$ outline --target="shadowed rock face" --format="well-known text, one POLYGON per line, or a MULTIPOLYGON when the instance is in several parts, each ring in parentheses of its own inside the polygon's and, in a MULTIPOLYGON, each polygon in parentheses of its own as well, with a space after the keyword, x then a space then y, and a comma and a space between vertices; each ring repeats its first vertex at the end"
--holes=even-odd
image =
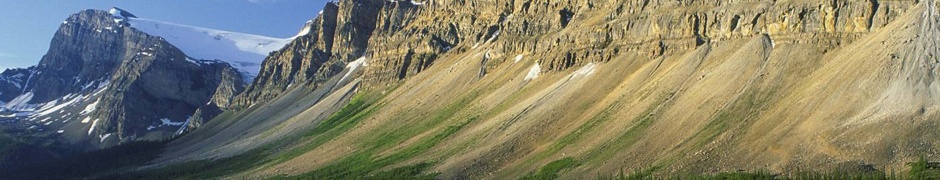
MULTIPOLYGON (((17 117, 15 124, 26 127, 35 125, 34 133, 53 139, 58 143, 67 144, 67 149, 99 149, 130 141, 167 139, 177 135, 189 125, 190 118, 199 109, 224 109, 230 104, 232 97, 241 92, 245 84, 237 71, 228 64, 219 62, 189 60, 185 54, 159 37, 148 35, 129 26, 124 19, 100 10, 85 10, 70 16, 63 23, 53 38, 48 52, 37 65, 28 69, 9 70, 0 75, 0 83, 13 83, 17 85, 0 87, 0 101, 8 102, 21 95, 28 94, 32 97, 18 111, 32 111, 33 115, 17 117)), ((212 117, 218 113, 198 113, 199 123, 212 117)))
POLYGON ((14 99, 19 95, 23 93, 23 89, 26 82, 32 74, 31 72, 33 68, 18 68, 16 69, 10 69, 0 72, 0 102, 8 102, 14 99))

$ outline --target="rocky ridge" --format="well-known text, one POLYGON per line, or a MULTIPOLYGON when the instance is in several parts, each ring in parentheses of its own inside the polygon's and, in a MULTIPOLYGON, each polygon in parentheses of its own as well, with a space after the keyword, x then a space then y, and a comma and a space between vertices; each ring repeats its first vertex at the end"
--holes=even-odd
POLYGON ((327 4, 319 17, 315 19, 311 33, 269 57, 258 79, 240 99, 238 105, 248 105, 252 102, 271 98, 291 84, 312 81, 337 73, 345 63, 365 56, 377 64, 369 69, 364 78, 367 89, 392 86, 432 65, 436 59, 448 52, 460 53, 484 46, 492 50, 489 57, 479 60, 491 68, 516 53, 549 58, 539 61, 545 71, 559 71, 593 62, 606 62, 619 52, 640 51, 652 58, 689 51, 705 43, 741 39, 761 35, 769 35, 774 43, 793 43, 816 44, 830 48, 849 43, 861 35, 884 26, 915 3, 911 1, 875 1, 871 0, 822 2, 816 1, 662 1, 639 0, 616 2, 582 1, 387 1, 352 0, 327 4))
POLYGON ((164 140, 181 134, 193 116, 208 119, 218 113, 207 111, 226 108, 234 95, 240 93, 245 84, 237 70, 226 63, 215 61, 193 60, 184 53, 159 37, 146 34, 128 25, 125 16, 134 16, 123 11, 117 14, 99 10, 84 10, 69 17, 62 24, 51 42, 50 49, 37 66, 25 70, 21 69, 7 70, 2 74, 3 83, 13 83, 14 89, 4 89, 0 101, 6 102, 4 117, 13 119, 14 127, 21 127, 55 140, 55 145, 80 150, 91 150, 109 147, 122 143, 144 140, 164 140))

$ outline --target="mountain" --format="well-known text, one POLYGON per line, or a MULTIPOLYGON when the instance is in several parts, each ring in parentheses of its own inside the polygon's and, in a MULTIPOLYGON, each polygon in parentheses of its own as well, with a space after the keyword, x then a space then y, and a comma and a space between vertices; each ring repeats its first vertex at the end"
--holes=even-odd
MULTIPOLYGON (((239 93, 224 93, 229 105, 212 111, 219 115, 198 120, 198 127, 152 150, 108 154, 110 158, 136 160, 100 166, 109 167, 63 177, 137 178, 142 177, 259 179, 264 178, 375 179, 552 179, 697 177, 806 178, 806 173, 814 177, 845 178, 845 174, 886 178, 890 172, 908 172, 915 175, 938 155, 938 96, 940 17, 936 1, 812 1, 724 0, 692 1, 640 0, 618 1, 431 1, 345 0, 327 3, 319 16, 307 23, 300 34, 264 58, 254 79, 239 93)), ((34 82, 30 76, 9 77, 7 83, 34 82)), ((29 74, 41 70, 27 69, 8 74, 29 74)), ((25 98, 4 100, 13 105, 25 98)))
POLYGON ((5 127, 18 132, 14 136, 28 138, 29 144, 42 144, 39 152, 48 151, 56 156, 69 153, 100 149, 135 141, 158 141, 172 138, 186 131, 188 125, 193 117, 209 119, 215 114, 209 113, 196 114, 196 110, 226 109, 232 98, 242 90, 246 83, 239 70, 226 61, 210 60, 197 60, 161 37, 139 30, 129 21, 137 21, 132 14, 114 9, 110 11, 85 10, 70 16, 61 25, 53 38, 48 52, 37 65, 26 69, 9 69, 0 74, 0 103, 0 116, 5 127))

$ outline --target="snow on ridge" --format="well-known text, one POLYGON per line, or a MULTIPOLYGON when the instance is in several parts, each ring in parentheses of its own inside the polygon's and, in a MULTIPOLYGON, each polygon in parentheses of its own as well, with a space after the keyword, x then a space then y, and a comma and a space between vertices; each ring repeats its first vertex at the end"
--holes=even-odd
MULTIPOLYGON (((149 19, 141 18, 127 18, 129 23, 133 28, 152 35, 161 37, 181 50, 189 56, 199 59, 214 60, 219 60, 227 62, 236 68, 247 72, 251 75, 255 75, 260 71, 262 62, 269 53, 280 49, 297 37, 285 38, 276 38, 258 35, 226 31, 180 24, 149 19)), ((309 32, 308 28, 306 31, 301 31, 299 35, 309 32)))

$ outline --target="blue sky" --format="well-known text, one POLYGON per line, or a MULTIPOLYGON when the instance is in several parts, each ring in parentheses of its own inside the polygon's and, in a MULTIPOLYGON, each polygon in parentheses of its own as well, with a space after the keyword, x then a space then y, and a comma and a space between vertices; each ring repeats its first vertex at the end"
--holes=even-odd
POLYGON ((328 0, 160 0, 154 1, 134 0, 0 0, 0 36, 0 70, 13 67, 25 67, 35 65, 47 51, 52 37, 62 21, 72 14, 85 9, 99 9, 106 10, 114 6, 119 7, 140 17, 216 29, 262 35, 281 38, 293 36, 300 30, 306 21, 315 17, 328 0))

